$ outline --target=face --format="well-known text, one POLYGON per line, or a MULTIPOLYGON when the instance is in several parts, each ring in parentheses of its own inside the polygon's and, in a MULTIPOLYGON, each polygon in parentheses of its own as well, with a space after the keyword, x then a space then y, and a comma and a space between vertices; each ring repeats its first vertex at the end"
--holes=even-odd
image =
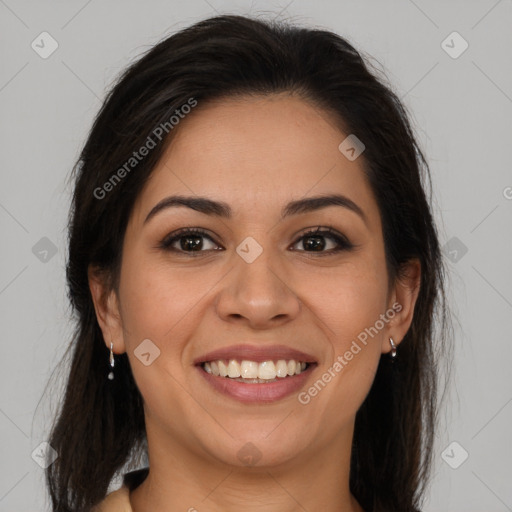
MULTIPOLYGON (((363 156, 351 161, 337 148, 348 134, 341 133, 330 116, 298 97, 283 94, 274 96, 231 99, 200 105, 184 120, 135 204, 125 236, 118 294, 104 311, 96 300, 98 316, 108 347, 112 338, 117 354, 126 351, 144 402, 147 429, 152 438, 201 459, 238 466, 246 464, 247 451, 268 466, 296 462, 324 452, 352 430, 355 414, 369 391, 382 353, 390 350, 389 335, 398 344, 409 326, 415 298, 410 287, 388 281, 379 209, 363 171, 363 156), (210 374, 200 362, 223 359, 232 378, 210 374), (205 198, 222 206, 204 202, 190 205, 172 203, 170 197, 205 198), (257 373, 263 382, 253 383, 234 381, 237 369, 252 379, 257 373), (295 374, 292 360, 308 363, 303 373, 295 374), (310 201, 312 197, 340 196, 332 201, 310 201), (210 354, 224 348, 227 352, 210 354)), ((91 288, 95 297, 97 288, 92 277, 91 288)), ((216 362, 208 370, 217 371, 216 362)))

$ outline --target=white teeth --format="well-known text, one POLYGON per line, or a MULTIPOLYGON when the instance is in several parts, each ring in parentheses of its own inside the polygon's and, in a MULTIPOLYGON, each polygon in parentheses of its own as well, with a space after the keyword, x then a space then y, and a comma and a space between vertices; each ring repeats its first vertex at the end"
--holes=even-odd
POLYGON ((261 363, 260 362, 258 373, 258 378, 268 380, 276 378, 276 371, 275 366, 273 361, 266 361, 261 363))
POLYGON ((249 379, 252 378, 258 378, 258 368, 259 366, 257 362, 244 360, 241 364, 241 377, 249 379))
POLYGON ((282 378, 287 376, 287 364, 285 360, 278 360, 276 364, 276 373, 277 377, 281 377, 282 378))
POLYGON ((230 360, 228 366, 228 376, 231 378, 237 378, 241 376, 240 367, 240 365, 235 361, 237 360, 230 360))
POLYGON ((226 377, 242 381, 245 379, 249 380, 254 379, 267 382, 299 374, 306 369, 307 363, 294 360, 287 361, 282 359, 275 362, 271 360, 265 361, 259 363, 254 361, 244 360, 240 363, 233 358, 228 361, 222 360, 211 361, 203 363, 203 367, 206 372, 217 376, 226 377))
POLYGON ((222 360, 218 360, 220 361, 217 361, 220 376, 224 377, 228 376, 228 368, 222 360))

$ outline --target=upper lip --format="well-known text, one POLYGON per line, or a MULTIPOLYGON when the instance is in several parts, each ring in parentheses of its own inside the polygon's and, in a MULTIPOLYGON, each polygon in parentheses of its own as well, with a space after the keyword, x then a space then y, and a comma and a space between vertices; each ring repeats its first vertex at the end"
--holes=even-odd
POLYGON ((229 359, 234 359, 238 361, 247 360, 258 362, 283 359, 286 360, 295 360, 310 363, 316 363, 315 357, 311 355, 284 345, 273 345, 269 346, 241 344, 217 349, 200 356, 193 361, 195 365, 201 364, 208 361, 212 361, 229 359))

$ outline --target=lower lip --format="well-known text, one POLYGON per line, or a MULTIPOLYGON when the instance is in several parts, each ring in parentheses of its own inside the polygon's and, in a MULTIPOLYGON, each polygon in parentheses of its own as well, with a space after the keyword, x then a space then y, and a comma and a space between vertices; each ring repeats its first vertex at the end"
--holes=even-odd
POLYGON ((310 364, 307 369, 296 375, 285 377, 273 382, 265 383, 243 383, 230 378, 224 377, 216 376, 205 371, 201 365, 196 366, 201 374, 212 387, 222 393, 244 403, 267 403, 276 401, 284 398, 297 392, 302 388, 316 365, 310 364))

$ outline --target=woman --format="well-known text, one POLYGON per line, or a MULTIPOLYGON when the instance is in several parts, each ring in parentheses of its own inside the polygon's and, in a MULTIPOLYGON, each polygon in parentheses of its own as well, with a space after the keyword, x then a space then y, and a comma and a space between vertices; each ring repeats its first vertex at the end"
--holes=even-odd
POLYGON ((54 511, 254 510, 419 511, 429 475, 436 417, 437 367, 446 339, 443 269, 437 234, 425 190, 429 171, 400 101, 347 41, 333 33, 232 16, 221 16, 198 23, 160 42, 126 71, 105 101, 78 161, 71 216, 67 276, 71 302, 77 313, 77 327, 66 395, 49 440, 60 456, 46 471, 54 511), (106 496, 113 476, 125 473, 124 486, 106 496), (147 469, 128 465, 147 452, 147 469))

